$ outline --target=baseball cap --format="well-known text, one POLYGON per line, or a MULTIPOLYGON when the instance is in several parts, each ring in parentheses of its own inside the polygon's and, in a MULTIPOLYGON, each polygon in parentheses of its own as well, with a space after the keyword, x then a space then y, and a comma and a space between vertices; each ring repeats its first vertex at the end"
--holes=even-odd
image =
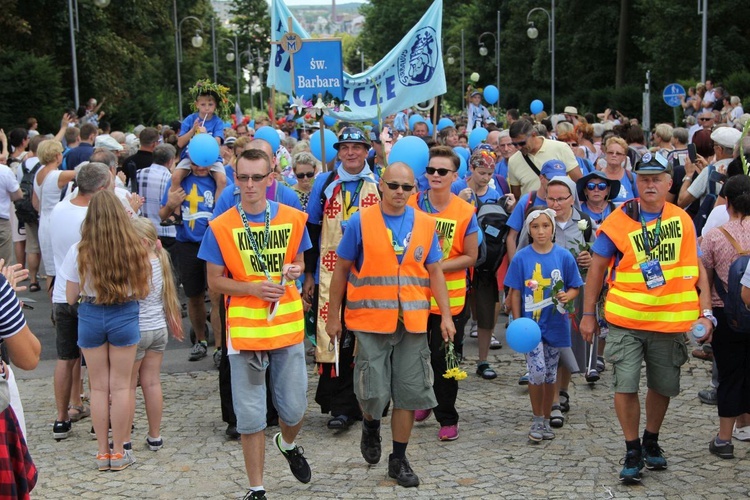
POLYGON ((654 154, 648 152, 643 154, 642 158, 637 163, 634 169, 634 172, 639 175, 648 174, 656 174, 667 173, 672 174, 672 167, 665 157, 658 153, 654 154))
POLYGON ((714 142, 716 144, 725 148, 734 148, 742 134, 740 131, 732 127, 718 127, 712 132, 710 137, 714 142))
POLYGON ((564 163, 557 159, 553 159, 548 161, 544 163, 539 174, 545 176, 549 180, 556 176, 566 176, 567 174, 566 167, 564 163))
POLYGON ((361 130, 355 127, 345 127, 341 132, 339 136, 338 141, 334 144, 334 148, 338 151, 341 144, 348 143, 353 143, 362 144, 368 148, 370 147, 370 144, 361 130))
POLYGON ((225 139, 224 144, 225 146, 229 146, 230 147, 234 145, 236 141, 236 138, 231 136, 225 139))
POLYGON ((476 95, 481 95, 481 93, 479 91, 475 90, 472 93, 471 91, 470 97, 472 97, 476 95))

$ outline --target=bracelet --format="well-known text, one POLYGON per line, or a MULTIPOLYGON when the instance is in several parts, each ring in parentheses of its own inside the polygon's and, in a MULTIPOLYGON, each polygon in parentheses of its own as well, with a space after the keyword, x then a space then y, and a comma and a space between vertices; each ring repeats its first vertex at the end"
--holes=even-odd
POLYGON ((583 311, 582 316, 596 316, 596 313, 592 312, 584 312, 583 311))

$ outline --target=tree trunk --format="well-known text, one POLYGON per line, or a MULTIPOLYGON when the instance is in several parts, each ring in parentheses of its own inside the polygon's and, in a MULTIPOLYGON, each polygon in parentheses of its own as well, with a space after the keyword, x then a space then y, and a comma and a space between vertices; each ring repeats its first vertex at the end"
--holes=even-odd
POLYGON ((617 49, 616 70, 616 80, 615 84, 616 88, 620 88, 624 84, 626 62, 627 58, 627 47, 629 36, 629 24, 630 0, 621 0, 620 5, 620 17, 617 49))

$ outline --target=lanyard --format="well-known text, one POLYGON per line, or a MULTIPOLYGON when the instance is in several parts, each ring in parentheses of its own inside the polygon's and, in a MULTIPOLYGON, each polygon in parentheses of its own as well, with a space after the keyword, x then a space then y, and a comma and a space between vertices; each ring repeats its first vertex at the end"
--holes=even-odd
POLYGON ((644 249, 647 256, 651 253, 651 251, 659 246, 660 242, 661 214, 660 214, 657 220, 656 227, 654 231, 654 237, 653 242, 650 241, 648 232, 646 226, 645 220, 641 214, 640 218, 642 226, 642 235, 644 243, 644 249))
POLYGON ((240 202, 236 206, 243 223, 247 235, 250 241, 252 249, 261 265, 263 271, 268 281, 273 282, 272 278, 268 271, 268 267, 263 256, 263 252, 267 247, 270 237, 270 213, 271 211, 270 204, 267 200, 264 219, 264 235, 261 247, 259 247, 258 243, 252 233, 249 226, 244 210, 243 210, 240 202))
POLYGON ((351 209, 354 205, 355 199, 357 199, 360 192, 362 188, 364 181, 363 179, 360 179, 354 192, 351 197, 348 205, 345 212, 347 215, 351 209))
POLYGON ((429 191, 425 191, 423 195, 423 202, 424 212, 432 214, 432 213, 436 213, 438 212, 431 204, 429 200, 429 191))

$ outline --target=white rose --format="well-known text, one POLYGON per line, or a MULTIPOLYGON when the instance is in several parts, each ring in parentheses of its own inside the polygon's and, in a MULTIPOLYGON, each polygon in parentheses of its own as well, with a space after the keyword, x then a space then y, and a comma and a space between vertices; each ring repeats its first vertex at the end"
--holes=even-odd
POLYGON ((584 219, 582 219, 578 221, 577 225, 579 230, 582 232, 588 229, 589 225, 588 221, 584 219))

